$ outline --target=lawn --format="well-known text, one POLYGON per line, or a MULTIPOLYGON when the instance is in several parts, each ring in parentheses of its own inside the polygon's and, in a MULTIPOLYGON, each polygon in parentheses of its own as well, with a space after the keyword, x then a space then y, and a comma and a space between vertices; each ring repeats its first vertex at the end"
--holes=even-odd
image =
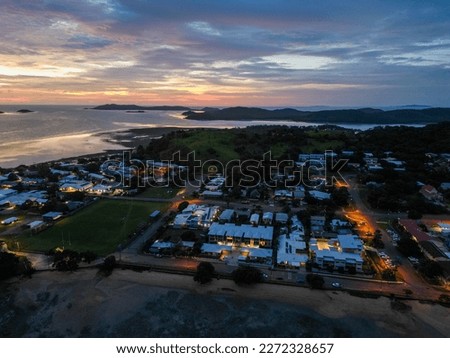
POLYGON ((178 191, 182 189, 182 188, 160 187, 149 187, 142 193, 138 195, 138 197, 147 198, 148 198, 171 199, 177 195, 178 191))
POLYGON ((164 211, 169 204, 163 203, 154 203, 133 201, 111 200, 103 199, 72 216, 65 218, 57 223, 52 227, 34 236, 24 235, 15 240, 19 241, 22 249, 27 250, 45 251, 58 246, 72 249, 78 251, 90 250, 102 256, 114 252, 119 244, 125 242, 130 234, 141 224, 145 223, 149 214, 156 210, 164 211))
POLYGON ((235 136, 233 132, 226 130, 203 130, 205 131, 194 132, 185 138, 177 139, 177 144, 185 146, 196 153, 196 159, 200 159, 204 160, 209 159, 216 159, 225 163, 232 160, 239 158, 239 154, 233 149, 233 143, 235 136))

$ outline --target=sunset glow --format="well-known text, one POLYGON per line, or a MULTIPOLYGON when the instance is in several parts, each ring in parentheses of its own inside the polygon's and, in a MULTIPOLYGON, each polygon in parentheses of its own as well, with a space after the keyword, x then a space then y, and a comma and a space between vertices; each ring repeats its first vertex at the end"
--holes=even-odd
POLYGON ((144 1, 19 1, 5 0, 0 3, 0 35, 2 46, 0 53, 0 102, 4 104, 25 103, 94 104, 115 102, 145 104, 302 106, 318 104, 352 106, 419 104, 438 106, 450 106, 448 96, 450 77, 450 12, 446 1, 419 2, 399 1, 392 2, 368 1, 313 2, 273 1, 184 2, 171 0, 162 2, 144 1))

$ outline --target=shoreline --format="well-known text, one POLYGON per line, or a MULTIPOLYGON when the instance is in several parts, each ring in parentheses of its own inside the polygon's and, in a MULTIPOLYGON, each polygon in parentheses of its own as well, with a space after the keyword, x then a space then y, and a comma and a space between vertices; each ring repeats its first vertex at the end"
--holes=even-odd
POLYGON ((115 269, 110 277, 100 276, 96 270, 80 270, 72 273, 50 272, 41 272, 28 279, 11 281, 1 295, 9 293, 11 298, 5 308, 14 313, 0 324, 0 332, 9 332, 9 336, 42 337, 227 337, 449 337, 448 327, 445 323, 449 316, 449 310, 442 306, 405 301, 410 310, 400 311, 393 308, 389 299, 384 297, 375 299, 352 296, 344 292, 315 290, 304 288, 263 284, 252 286, 238 286, 231 280, 215 280, 207 285, 199 285, 189 276, 144 271, 140 272, 115 269))

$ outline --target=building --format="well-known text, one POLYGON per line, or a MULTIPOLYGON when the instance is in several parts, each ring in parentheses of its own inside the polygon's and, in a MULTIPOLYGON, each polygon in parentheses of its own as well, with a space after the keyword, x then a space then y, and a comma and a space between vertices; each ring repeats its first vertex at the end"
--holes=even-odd
POLYGON ((310 196, 315 199, 321 201, 325 200, 329 200, 331 198, 331 194, 324 192, 316 190, 310 190, 309 193, 310 196))
POLYGON ((402 219, 398 221, 400 222, 399 223, 403 228, 404 230, 411 234, 412 238, 418 242, 427 241, 431 240, 432 239, 430 235, 421 230, 418 226, 415 220, 409 219, 402 219))
POLYGON ((59 188, 61 192, 79 192, 86 191, 92 188, 93 186, 94 185, 90 182, 84 181, 69 181, 61 184, 59 188))
POLYGON ((427 200, 434 201, 442 201, 443 197, 441 193, 438 192, 436 188, 430 185, 424 185, 420 190, 420 194, 422 194, 427 200))
POLYGON ((273 216, 274 216, 272 212, 264 212, 263 215, 262 220, 265 225, 271 225, 273 221, 273 216))
POLYGON ((297 235, 284 234, 279 236, 278 242, 277 259, 277 264, 286 266, 291 267, 297 267, 304 266, 308 260, 309 257, 305 241, 303 240, 303 236, 297 235))
POLYGON ((202 228, 206 228, 210 226, 212 222, 216 219, 219 211, 219 206, 211 206, 191 204, 179 214, 174 218, 173 227, 174 229, 189 228, 193 229, 202 228))
POLYGON ((250 218, 250 222, 253 226, 257 226, 259 224, 259 220, 260 218, 259 214, 255 213, 253 214, 252 214, 250 218))
POLYGON ((229 223, 233 221, 235 217, 235 211, 232 209, 226 209, 220 214, 219 218, 219 222, 222 223, 229 223))
POLYGON ((353 270, 356 272, 362 272, 363 265, 364 261, 362 256, 363 252, 363 242, 355 235, 338 235, 336 239, 325 240, 311 239, 310 242, 310 251, 314 262, 319 268, 331 270, 353 270))
POLYGON ((230 254, 232 251, 232 246, 230 245, 225 245, 210 243, 203 243, 201 247, 201 252, 202 256, 212 257, 213 258, 218 258, 223 257, 230 254))
POLYGON ((247 247, 240 250, 240 254, 238 258, 238 262, 240 263, 268 265, 272 265, 272 261, 273 253, 272 249, 262 248, 251 248, 247 247))
POLYGON ((279 212, 275 214, 275 221, 276 223, 284 225, 287 224, 289 217, 287 213, 279 212))
POLYGON ((272 246, 273 234, 273 227, 269 226, 236 225, 229 223, 224 224, 214 223, 209 227, 208 238, 210 243, 216 243, 237 246, 262 247, 269 248, 272 246))
POLYGON ((43 221, 46 222, 51 222, 55 221, 59 219, 63 216, 63 213, 61 212, 49 212, 47 213, 42 215, 43 221))

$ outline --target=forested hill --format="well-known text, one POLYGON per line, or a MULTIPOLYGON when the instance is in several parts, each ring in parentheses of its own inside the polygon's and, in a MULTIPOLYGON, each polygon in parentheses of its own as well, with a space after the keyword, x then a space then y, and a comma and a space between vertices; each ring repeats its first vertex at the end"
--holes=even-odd
POLYGON ((272 110, 259 108, 241 107, 231 107, 222 109, 210 108, 205 108, 201 111, 188 111, 183 113, 186 119, 197 120, 254 120, 277 121, 281 120, 298 121, 316 123, 355 123, 378 124, 409 124, 432 123, 446 121, 450 121, 450 108, 405 109, 401 109, 385 111, 371 108, 334 110, 310 111, 301 111, 289 108, 272 110))
POLYGON ((125 110, 130 111, 130 110, 134 111, 139 110, 156 110, 165 111, 163 110, 170 111, 185 111, 190 109, 189 107, 179 106, 140 106, 132 104, 125 105, 111 104, 104 104, 106 105, 101 105, 93 108, 91 109, 100 110, 125 110))

